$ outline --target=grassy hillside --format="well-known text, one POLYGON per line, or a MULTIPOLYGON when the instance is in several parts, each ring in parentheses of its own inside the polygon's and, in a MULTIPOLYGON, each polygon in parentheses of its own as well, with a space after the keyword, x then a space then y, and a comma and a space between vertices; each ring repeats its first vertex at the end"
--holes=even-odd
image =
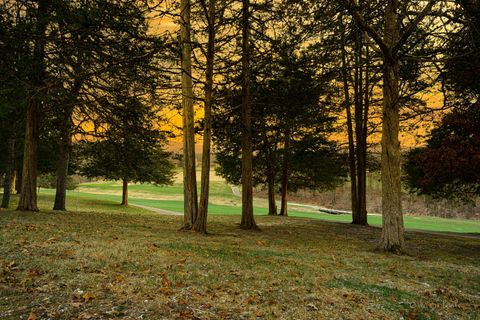
POLYGON ((52 196, 43 194, 40 198, 41 213, 0 211, 0 319, 26 319, 32 312, 40 319, 107 319, 111 318, 144 319, 400 319, 478 319, 480 307, 480 240, 438 235, 407 233, 408 255, 398 256, 376 252, 380 230, 372 227, 361 227, 312 219, 257 216, 261 232, 243 231, 237 228, 238 217, 229 215, 210 217, 210 235, 205 236, 178 231, 182 217, 160 215, 133 207, 123 208, 111 201, 82 196, 69 198, 68 207, 75 211, 60 213, 47 210, 53 201, 52 196))

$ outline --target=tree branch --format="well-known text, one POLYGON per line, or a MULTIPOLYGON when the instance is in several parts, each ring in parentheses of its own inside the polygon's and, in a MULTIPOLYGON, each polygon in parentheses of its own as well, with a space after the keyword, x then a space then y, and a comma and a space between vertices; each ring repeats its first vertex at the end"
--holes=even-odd
POLYGON ((410 24, 401 35, 401 36, 397 43, 394 47, 392 51, 392 54, 397 54, 400 49, 405 43, 411 35, 420 22, 424 19, 426 15, 430 13, 433 6, 437 1, 438 0, 429 0, 429 1, 425 7, 410 24))
POLYGON ((368 24, 358 10, 358 8, 353 0, 336 0, 342 4, 347 11, 351 14, 356 23, 358 27, 366 32, 375 42, 379 46, 381 50, 384 54, 389 54, 389 50, 388 47, 379 33, 368 24))

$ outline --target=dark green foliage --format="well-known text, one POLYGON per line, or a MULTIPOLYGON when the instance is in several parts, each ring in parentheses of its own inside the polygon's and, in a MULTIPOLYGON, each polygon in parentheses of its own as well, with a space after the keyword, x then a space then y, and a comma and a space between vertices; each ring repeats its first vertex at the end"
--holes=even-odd
MULTIPOLYGON (((335 144, 327 139, 327 135, 332 132, 335 119, 329 115, 328 106, 330 102, 328 93, 321 85, 323 79, 318 79, 308 55, 299 55, 283 47, 282 55, 276 57, 276 66, 268 70, 269 76, 265 78, 266 72, 259 76, 259 72, 252 87, 252 102, 254 161, 254 181, 256 185, 266 183, 268 166, 272 167, 277 181, 280 180, 281 172, 287 158, 289 169, 289 191, 303 188, 314 189, 330 189, 342 182, 345 175, 345 160, 337 151, 335 144), (289 146, 285 147, 285 138, 290 139, 289 146), (320 94, 324 94, 323 100, 320 99, 320 94)), ((229 182, 237 185, 240 181, 240 126, 238 106, 241 100, 239 91, 224 92, 226 100, 222 100, 214 122, 214 137, 216 152, 217 172, 229 182)))
POLYGON ((156 115, 154 111, 149 108, 137 98, 119 94, 116 99, 117 106, 109 116, 114 119, 105 124, 104 132, 101 132, 101 138, 93 142, 84 142, 82 149, 84 157, 81 172, 88 177, 102 177, 115 180, 123 179, 129 182, 147 182, 157 184, 171 184, 174 166, 170 160, 170 154, 163 150, 161 145, 165 143, 165 135, 155 128, 156 115))
POLYGON ((480 94, 480 6, 478 0, 457 0, 460 7, 458 11, 453 11, 452 14, 465 25, 457 32, 449 36, 449 47, 447 51, 447 57, 449 58, 446 63, 446 69, 444 75, 448 88, 454 90, 457 96, 461 96, 461 99, 470 99, 473 95, 477 100, 480 94))

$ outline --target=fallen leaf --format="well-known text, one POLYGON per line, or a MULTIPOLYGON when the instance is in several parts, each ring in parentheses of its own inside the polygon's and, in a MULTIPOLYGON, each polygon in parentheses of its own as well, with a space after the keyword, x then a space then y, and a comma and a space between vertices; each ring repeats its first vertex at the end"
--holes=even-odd
POLYGON ((95 298, 95 297, 92 293, 88 292, 87 291, 84 295, 83 293, 82 299, 83 297, 84 302, 87 302, 95 298))
POLYGON ((68 249, 63 251, 64 255, 71 256, 75 255, 75 251, 71 249, 68 249))
POLYGON ((28 318, 26 319, 29 320, 38 320, 38 318, 35 313, 31 312, 28 318))
POLYGON ((32 278, 37 277, 41 275, 40 271, 33 269, 29 269, 27 273, 28 277, 32 278))
POLYGON ((36 225, 32 224, 27 224, 25 227, 26 230, 29 231, 35 231, 39 228, 36 225))

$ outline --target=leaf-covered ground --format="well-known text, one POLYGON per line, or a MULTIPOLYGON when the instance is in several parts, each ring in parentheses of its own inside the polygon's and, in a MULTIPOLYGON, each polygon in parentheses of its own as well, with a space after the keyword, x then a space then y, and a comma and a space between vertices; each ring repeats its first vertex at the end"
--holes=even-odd
MULTIPOLYGON (((261 232, 244 231, 237 228, 238 216, 214 216, 209 219, 210 236, 178 231, 182 217, 162 216, 135 208, 123 209, 116 204, 79 198, 79 212, 60 213, 44 210, 39 213, 0 211, 0 319, 107 319, 112 318, 135 319, 456 319, 480 319, 480 239, 415 233, 408 233, 408 254, 400 256, 381 253, 376 250, 380 229, 299 218, 257 217, 261 232)), ((51 197, 42 196, 41 206, 45 208, 50 206, 51 197)))

